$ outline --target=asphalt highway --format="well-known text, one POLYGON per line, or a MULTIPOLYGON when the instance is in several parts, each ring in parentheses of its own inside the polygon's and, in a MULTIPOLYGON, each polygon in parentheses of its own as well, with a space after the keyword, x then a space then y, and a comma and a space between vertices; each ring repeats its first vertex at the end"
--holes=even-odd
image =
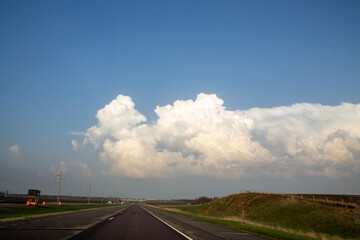
POLYGON ((143 240, 163 240, 190 239, 203 240, 219 240, 223 239, 234 240, 263 240, 266 239, 246 233, 229 229, 209 223, 202 222, 157 209, 137 205, 133 205, 123 213, 114 216, 87 230, 72 238, 71 240, 83 240, 104 239, 143 240))
POLYGON ((29 240, 36 239, 42 240, 47 239, 69 239, 73 240, 92 239, 99 239, 104 240, 111 239, 138 240, 151 240, 155 239, 160 240, 164 239, 169 240, 191 239, 202 240, 219 240, 223 239, 232 240, 264 240, 265 238, 226 228, 209 223, 199 221, 161 210, 139 205, 132 205, 127 207, 119 206, 90 210, 59 214, 54 215, 0 223, 0 239, 25 239, 29 240))
POLYGON ((30 240, 35 239, 39 240, 58 239, 67 239, 85 230, 109 217, 121 212, 126 208, 123 206, 116 206, 114 207, 110 207, 90 210, 65 213, 47 216, 30 218, 22 220, 3 222, 0 223, 0 239, 23 239, 30 240))
POLYGON ((102 223, 72 238, 78 240, 87 239, 85 240, 105 239, 110 240, 114 239, 131 240, 182 240, 187 239, 151 215, 138 205, 133 205, 124 212, 108 219, 108 221, 102 223))
POLYGON ((174 227, 181 232, 193 239, 200 240, 224 240, 222 239, 231 240, 264 240, 268 238, 266 238, 235 230, 230 229, 210 223, 200 221, 189 218, 165 211, 153 208, 147 207, 143 207, 147 210, 156 216, 165 221, 169 224, 174 227))

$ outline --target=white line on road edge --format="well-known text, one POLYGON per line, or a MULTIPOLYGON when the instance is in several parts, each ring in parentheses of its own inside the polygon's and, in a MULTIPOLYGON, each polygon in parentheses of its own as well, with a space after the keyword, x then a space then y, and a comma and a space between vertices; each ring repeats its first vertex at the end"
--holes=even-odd
POLYGON ((152 213, 146 209, 145 208, 141 208, 143 209, 151 215, 157 219, 165 224, 169 227, 171 228, 178 233, 184 237, 189 240, 194 240, 188 236, 175 228, 163 220, 152 213))

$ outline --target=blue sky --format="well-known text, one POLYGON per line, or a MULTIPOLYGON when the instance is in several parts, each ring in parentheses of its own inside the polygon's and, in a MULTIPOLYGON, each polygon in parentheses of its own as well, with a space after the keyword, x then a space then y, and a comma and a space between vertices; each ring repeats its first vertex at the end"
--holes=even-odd
MULTIPOLYGON (((147 117, 149 123, 157 121, 158 117, 154 112, 155 106, 164 106, 178 100, 195 99, 199 93, 215 94, 225 102, 224 106, 230 110, 247 110, 253 108, 270 108, 303 103, 337 106, 344 102, 360 104, 360 74, 360 1, 28 1, 0 1, 0 131, 1 165, 43 176, 54 177, 50 169, 61 161, 86 163, 90 169, 106 170, 109 166, 100 162, 98 154, 101 149, 89 149, 79 152, 73 151, 71 140, 83 141, 83 136, 74 136, 71 132, 85 132, 89 128, 98 124, 95 114, 120 94, 131 97, 137 111, 147 117), (9 148, 16 145, 20 147, 22 153, 15 158, 9 152, 9 148)), ((71 176, 68 169, 68 178, 79 188, 90 182, 104 189, 105 182, 117 182, 117 177, 106 176, 88 177, 80 181, 75 169, 71 176)), ((127 179, 126 193, 119 189, 106 191, 139 196, 143 188, 127 179), (129 190, 136 185, 140 192, 129 190)), ((276 188, 262 186, 261 181, 255 181, 247 187, 264 191, 290 191, 291 187, 276 188)), ((158 195, 162 197, 196 197, 196 190, 185 191, 181 196, 158 189, 158 195)), ((227 191, 204 191, 203 194, 221 195, 237 191, 239 187, 228 187, 227 191)), ((24 191, 27 187, 4 184, 0 186, 5 191, 8 186, 13 191, 24 191)), ((321 191, 325 178, 320 178, 318 188, 312 189, 300 187, 301 191, 321 191)), ((327 191, 342 192, 342 182, 335 186, 327 191)), ((220 179, 217 183, 221 186, 228 186, 228 180, 220 179)), ((348 192, 360 193, 360 188, 349 187, 348 192)), ((216 182, 212 176, 203 176, 204 180, 216 182)), ((198 189, 207 189, 204 184, 198 189)), ((54 193, 49 186, 48 193, 54 193)), ((68 190, 72 194, 78 193, 68 190)))

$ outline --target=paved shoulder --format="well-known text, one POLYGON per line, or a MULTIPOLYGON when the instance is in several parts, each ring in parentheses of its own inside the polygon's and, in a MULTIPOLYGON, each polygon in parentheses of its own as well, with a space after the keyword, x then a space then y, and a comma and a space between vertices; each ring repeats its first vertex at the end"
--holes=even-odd
POLYGON ((221 239, 236 240, 263 240, 268 238, 261 237, 238 231, 219 226, 209 223, 200 221, 185 217, 165 211, 153 208, 147 207, 143 207, 152 213, 170 224, 193 239, 202 240, 217 240, 221 239))

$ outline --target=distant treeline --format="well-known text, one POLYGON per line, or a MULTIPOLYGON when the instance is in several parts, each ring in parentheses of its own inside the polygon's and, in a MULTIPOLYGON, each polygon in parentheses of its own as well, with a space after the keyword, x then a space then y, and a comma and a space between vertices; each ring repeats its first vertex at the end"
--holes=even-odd
MULTIPOLYGON (((12 203, 21 204, 24 203, 25 205, 28 199, 28 195, 24 194, 10 194, 6 197, 1 197, 0 195, 0 204, 3 203, 12 203)), ((88 203, 88 197, 74 196, 60 196, 60 201, 63 203, 88 203)), ((117 198, 112 198, 90 197, 90 203, 107 203, 110 201, 113 203, 117 203, 121 202, 121 199, 117 198)), ((39 198, 39 203, 44 202, 42 201, 51 202, 57 202, 57 196, 51 195, 40 195, 39 198)))
POLYGON ((204 204, 210 202, 211 202, 217 199, 216 197, 212 198, 206 197, 207 196, 202 196, 194 200, 193 204, 204 204))
POLYGON ((156 205, 154 206, 163 205, 173 206, 180 205, 188 205, 193 204, 194 199, 178 199, 174 200, 147 200, 143 202, 150 205, 156 205))
POLYGON ((211 202, 217 199, 216 197, 212 198, 204 196, 201 196, 201 197, 194 199, 182 199, 164 200, 146 200, 145 202, 146 204, 155 205, 166 205, 170 206, 183 205, 193 205, 202 204, 206 203, 211 202))

